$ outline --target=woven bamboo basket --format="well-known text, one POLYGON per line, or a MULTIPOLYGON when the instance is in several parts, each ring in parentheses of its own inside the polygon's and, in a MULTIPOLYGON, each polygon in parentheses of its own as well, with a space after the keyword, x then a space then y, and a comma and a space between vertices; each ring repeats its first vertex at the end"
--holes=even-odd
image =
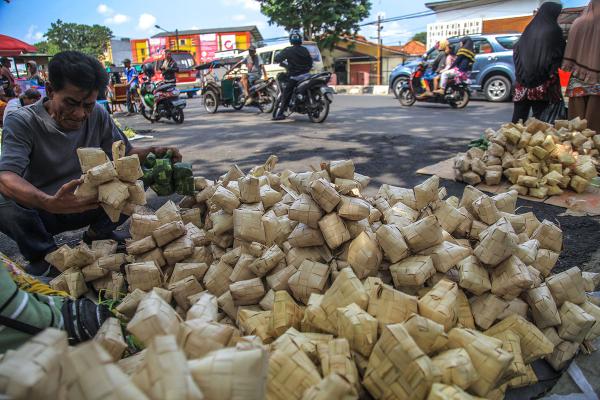
POLYGON ((318 225, 329 248, 335 249, 351 239, 350 233, 349 232, 344 224, 343 220, 335 213, 331 213, 324 216, 318 223, 318 225))
POLYGON ((262 222, 262 217, 263 213, 259 211, 239 209, 233 210, 233 220, 234 236, 235 238, 251 242, 265 243, 266 241, 264 228, 262 222))
POLYGON ((169 265, 173 265, 186 259, 192 255, 195 247, 193 241, 187 236, 182 236, 167 244, 163 249, 163 256, 169 265))
POLYGON ((470 256, 458 262, 457 266, 459 274, 459 285, 463 288, 476 295, 481 295, 487 291, 491 290, 491 284, 487 270, 481 265, 475 256, 470 256))
POLYGON ((408 295, 394 288, 379 281, 373 283, 373 285, 366 289, 369 296, 368 313, 377 319, 382 327, 387 324, 403 322, 413 313, 417 313, 418 307, 416 297, 408 295))
POLYGON ((436 218, 433 216, 429 216, 425 218, 405 227, 400 227, 400 230, 404 237, 408 245, 413 252, 418 252, 441 243, 443 241, 441 228, 438 223, 436 218))
POLYGON ((232 274, 233 270, 229 265, 223 262, 219 262, 211 265, 205 275, 203 279, 203 283, 205 288, 212 294, 216 296, 220 296, 229 290, 230 281, 229 280, 229 276, 232 274))
POLYGON ((285 259, 285 253, 275 244, 270 247, 264 251, 262 255, 251 263, 248 267, 255 275, 260 277, 264 276, 276 267, 279 263, 285 259))
POLYGON ((172 291, 174 298, 178 306, 182 308, 186 312, 192 306, 188 298, 188 297, 198 293, 202 292, 203 288, 196 278, 197 277, 192 276, 188 276, 184 278, 169 285, 168 289, 172 291))
POLYGON ((265 289, 261 279, 259 278, 254 278, 252 279, 236 282, 229 285, 229 290, 236 305, 236 306, 257 304, 265 295, 265 289))
POLYGON ((211 202, 226 212, 230 214, 240 205, 240 201, 236 195, 233 192, 222 186, 218 186, 210 199, 211 202))
POLYGON ((282 347, 273 352, 269 358, 267 389, 267 398, 277 400, 302 399, 304 392, 312 386, 320 383, 321 377, 317 369, 308 356, 292 341, 288 346, 282 347))
POLYGON ((542 332, 534 325, 519 315, 513 314, 492 326, 492 327, 484 332, 487 336, 492 336, 499 332, 506 330, 511 330, 520 336, 521 344, 523 355, 524 363, 529 364, 537 359, 543 357, 552 353, 554 346, 542 332))
POLYGON ((556 302, 557 306, 561 306, 566 301, 568 301, 576 304, 580 304, 586 301, 585 288, 585 283, 582 276, 581 271, 578 267, 574 267, 555 275, 551 276, 546 279, 546 283, 552 294, 556 302))
POLYGON ((558 334, 562 339, 573 342, 580 343, 584 340, 593 327, 596 322, 595 318, 580 307, 579 306, 568 301, 565 301, 559 309, 559 313, 561 321, 561 325, 557 327, 558 334))
POLYGON ((508 306, 507 302, 491 293, 486 293, 479 296, 475 296, 470 299, 470 304, 475 323, 482 329, 489 329, 498 317, 508 306))
POLYGON ((541 286, 534 288, 528 290, 525 295, 527 302, 531 308, 531 313, 536 326, 540 329, 543 329, 547 327, 560 325, 561 321, 557 307, 557 306, 547 285, 541 285, 541 286))
POLYGON ((110 181, 117 177, 117 173, 112 162, 106 162, 106 163, 96 166, 90 169, 86 173, 86 179, 90 184, 94 186, 98 186, 102 184, 110 181))
POLYGON ((139 255, 150 251, 156 247, 156 244, 152 236, 147 236, 145 238, 133 241, 129 241, 126 246, 126 250, 128 254, 133 255, 139 255))
POLYGON ((184 354, 182 350, 178 347, 175 336, 171 335, 153 337, 150 343, 144 361, 144 367, 148 377, 149 385, 143 388, 150 398, 177 398, 189 400, 195 399, 199 400, 205 398, 193 379, 184 354))
POLYGON ((133 183, 143 176, 143 172, 141 168, 139 158, 137 154, 123 157, 115 160, 114 163, 117 174, 119 180, 131 183, 133 183))
POLYGON ((244 203, 256 203, 261 201, 260 196, 260 188, 259 179, 253 176, 248 176, 238 178, 238 183, 240 190, 240 200, 244 203))
POLYGON ((440 244, 421 251, 420 254, 426 255, 430 256, 433 262, 433 265, 438 272, 445 273, 456 266, 458 262, 468 257, 471 253, 471 249, 446 241, 445 241, 440 244))
POLYGON ((333 211, 340 201, 340 196, 331 184, 331 183, 324 179, 320 178, 311 182, 310 187, 310 193, 312 197, 323 210, 327 213, 333 211))
POLYGON ((98 148, 78 148, 77 153, 81 169, 84 174, 91 169, 97 166, 107 163, 109 160, 106 154, 102 149, 98 148))
POLYGON ((130 231, 133 240, 137 240, 142 239, 148 236, 152 235, 153 231, 159 227, 160 223, 157 216, 152 214, 147 215, 137 214, 132 214, 131 219, 130 231))
POLYGON ((206 399, 225 400, 261 400, 265 398, 266 382, 267 378, 268 354, 264 349, 254 347, 247 349, 242 349, 238 346, 214 351, 201 359, 190 360, 188 364, 193 377, 206 399))
POLYGON ((432 258, 427 255, 422 255, 420 256, 414 256, 406 258, 401 261, 390 266, 390 272, 396 287, 406 287, 404 286, 417 287, 423 285, 425 281, 432 277, 436 271, 434 267, 432 258))
POLYGON ((492 266, 496 266, 509 257, 514 253, 514 249, 517 245, 517 236, 509 223, 505 218, 501 218, 497 223, 489 227, 479 235, 480 241, 474 251, 474 255, 483 263, 492 266))
POLYGON ((300 329, 300 324, 304 315, 304 311, 303 307, 299 306, 289 294, 287 291, 278 291, 274 293, 274 298, 272 310, 272 323, 271 330, 274 336, 278 337, 284 333, 290 328, 300 329))
POLYGON ((574 358, 578 351, 580 346, 580 343, 566 341, 562 341, 562 342, 555 346, 554 351, 550 355, 545 358, 548 363, 557 371, 561 371, 566 367, 570 360, 574 358))
POLYGON ((491 291, 496 295, 510 301, 520 295, 522 291, 531 288, 533 283, 526 265, 516 256, 511 256, 491 271, 491 278, 492 286, 491 291))
POLYGON ((509 367, 513 359, 513 355, 502 349, 502 341, 485 335, 474 330, 458 328, 454 328, 449 333, 449 339, 448 344, 451 349, 460 348, 464 348, 468 354, 475 369, 479 374, 479 378, 470 386, 470 390, 478 396, 486 396, 488 392, 495 388, 505 372, 509 367))
POLYGON ((134 291, 135 289, 139 289, 143 291, 148 291, 157 286, 161 287, 163 278, 160 270, 154 262, 148 261, 150 262, 142 262, 125 265, 125 271, 130 291, 134 291))
POLYGON ((274 339, 273 333, 271 330, 273 313, 270 311, 254 311, 240 308, 237 315, 237 324, 244 334, 257 336, 266 344, 271 343, 274 339))
POLYGON ((378 321, 369 314, 354 303, 337 309, 337 333, 339 337, 343 337, 347 339, 352 349, 366 357, 370 355, 373 348, 377 340, 378 325, 378 321))
POLYGON ((430 389, 433 378, 431 361, 415 342, 402 324, 393 324, 385 327, 369 359, 367 368, 363 378, 363 385, 375 399, 425 399, 430 389))
POLYGON ((438 375, 435 380, 448 385, 455 385, 464 390, 465 390, 479 378, 479 374, 474 367, 466 350, 462 348, 458 348, 445 351, 432 358, 432 365, 438 375))
POLYGON ((28 399, 54 397, 58 397, 59 387, 62 371, 61 363, 68 348, 67 336, 65 331, 52 328, 48 328, 32 338, 16 350, 9 356, 5 355, 0 365, 0 392, 15 399, 28 399))
POLYGON ((421 350, 428 355, 432 355, 444 349, 447 345, 448 337, 444 330, 444 326, 417 314, 413 313, 401 324, 411 336, 421 350))
POLYGON ((116 311, 130 318, 134 315, 138 306, 142 299, 146 296, 146 292, 139 289, 136 289, 126 295, 116 308, 116 311))
POLYGON ((558 253, 562 250, 562 244, 563 234, 561 229, 557 226, 548 220, 543 220, 531 236, 531 239, 537 239, 540 243, 540 248, 551 250, 558 253))
POLYGON ((288 284, 296 300, 301 302, 306 305, 311 293, 323 293, 329 276, 330 269, 328 265, 313 261, 308 260, 304 260, 300 265, 298 269, 288 280, 288 284))
POLYGON ((160 335, 177 335, 181 319, 172 307, 155 292, 153 291, 141 300, 134 316, 127 325, 127 330, 132 333, 145 344, 148 345, 153 337, 160 335))
POLYGON ((289 236, 288 240, 291 245, 295 247, 303 247, 320 246, 326 243, 319 229, 312 228, 300 222, 294 229, 289 236))
POLYGON ((419 314, 443 325, 446 331, 456 324, 457 318, 455 308, 458 289, 457 284, 448 280, 444 279, 438 282, 430 291, 418 300, 418 304, 419 314))
POLYGON ((86 400, 115 399, 119 400, 132 399, 147 399, 146 395, 137 386, 132 384, 129 378, 113 363, 110 355, 96 341, 89 341, 79 345, 71 351, 66 353, 62 361, 64 374, 61 380, 61 384, 64 398, 68 400, 73 400, 77 399, 86 400))
POLYGON ((94 340, 101 344, 101 345, 110 355, 113 361, 117 361, 121 359, 123 353, 127 347, 127 343, 125 342, 120 323, 120 321, 116 318, 111 317, 104 321, 104 322, 94 337, 94 340))
POLYGON ((389 259, 391 263, 396 263, 409 256, 409 249, 399 229, 394 225, 389 225, 383 224, 376 232, 377 240, 383 251, 387 259, 389 259))
POLYGON ((193 319, 182 323, 178 332, 177 341, 183 351, 188 359, 192 359, 201 358, 213 351, 221 349, 227 346, 233 336, 235 329, 231 326, 211 321, 206 321, 199 319, 193 319))
POLYGON ((188 299, 192 305, 188 310, 186 314, 186 320, 199 320, 207 322, 216 321, 219 315, 217 297, 207 292, 202 292, 195 295, 189 296, 188 299))
POLYGON ((319 221, 323 215, 322 211, 314 200, 307 194, 301 194, 298 198, 290 207, 288 213, 288 219, 303 223, 313 228, 317 228, 319 221))
POLYGON ((347 261, 354 270, 359 279, 363 279, 369 276, 375 276, 383 257, 380 249, 374 234, 370 234, 363 232, 355 239, 350 243, 347 261))

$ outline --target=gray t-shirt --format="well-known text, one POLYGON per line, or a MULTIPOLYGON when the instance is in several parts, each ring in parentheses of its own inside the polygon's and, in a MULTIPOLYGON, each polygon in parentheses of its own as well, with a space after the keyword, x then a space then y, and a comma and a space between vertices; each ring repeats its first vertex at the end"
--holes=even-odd
POLYGON ((43 99, 30 106, 24 107, 11 113, 5 121, 2 136, 2 143, 0 159, 0 171, 10 171, 19 175, 43 192, 52 195, 63 185, 71 180, 80 178, 82 174, 76 150, 80 147, 101 147, 111 158, 112 143, 119 140, 123 140, 127 147, 127 153, 131 152, 131 146, 126 137, 114 123, 105 109, 101 106, 96 104, 90 115, 79 130, 63 132, 58 125, 47 112, 43 104, 47 99, 43 99))
POLYGON ((247 55, 245 59, 245 64, 247 65, 248 69, 248 73, 259 74, 261 73, 261 68, 262 62, 260 56, 256 55, 254 58, 249 55, 247 55))

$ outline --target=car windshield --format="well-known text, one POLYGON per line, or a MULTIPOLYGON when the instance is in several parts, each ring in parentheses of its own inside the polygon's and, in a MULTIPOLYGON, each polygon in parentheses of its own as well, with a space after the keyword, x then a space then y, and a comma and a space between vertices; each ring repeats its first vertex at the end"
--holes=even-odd
POLYGON ((184 70, 191 69, 194 65, 195 63, 193 57, 188 53, 172 53, 172 58, 176 61, 179 68, 184 70))
POLYGON ((519 39, 520 35, 511 35, 513 36, 508 36, 496 37, 496 41, 504 48, 508 50, 512 50, 519 39))
POLYGON ((321 62, 321 54, 316 44, 305 44, 304 47, 308 49, 314 62, 321 62))

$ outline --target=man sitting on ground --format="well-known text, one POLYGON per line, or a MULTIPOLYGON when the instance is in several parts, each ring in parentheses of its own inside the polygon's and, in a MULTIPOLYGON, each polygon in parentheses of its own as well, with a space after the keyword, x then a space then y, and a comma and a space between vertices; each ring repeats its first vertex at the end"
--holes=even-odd
POLYGON ((36 102, 41 98, 41 94, 38 90, 29 88, 22 94, 17 98, 12 99, 8 102, 4 111, 3 124, 6 122, 7 115, 17 110, 22 107, 30 105, 36 102))
MULTIPOLYGON (((104 108, 96 103, 97 92, 105 90, 108 82, 108 75, 98 60, 78 52, 68 51, 55 55, 49 65, 49 77, 46 89, 48 97, 12 113, 7 117, 3 132, 0 162, 0 230, 15 241, 24 257, 30 262, 27 271, 36 276, 53 276, 58 272, 44 261, 44 257, 57 248, 53 235, 89 226, 83 238, 86 242, 103 239, 123 240, 113 230, 127 218, 123 215, 119 223, 112 223, 95 199, 78 199, 73 192, 81 182, 81 171, 76 150, 80 147, 91 147, 102 148, 110 158, 112 143, 121 139, 126 145, 127 155, 137 154, 143 164, 149 151, 160 155, 166 152, 167 148, 133 148, 125 136, 116 126, 104 108)), ((182 157, 176 149, 172 149, 176 162, 182 157)))

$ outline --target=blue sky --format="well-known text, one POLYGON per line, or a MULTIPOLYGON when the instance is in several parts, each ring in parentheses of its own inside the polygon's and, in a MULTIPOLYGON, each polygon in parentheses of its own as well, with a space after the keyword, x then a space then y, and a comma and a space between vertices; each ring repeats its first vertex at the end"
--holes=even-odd
MULTIPOLYGON (((16 37, 31 43, 43 40, 42 36, 53 22, 60 18, 65 22, 73 22, 89 24, 104 24, 111 28, 116 37, 142 38, 148 37, 157 32, 153 25, 157 24, 169 30, 223 27, 250 25, 257 25, 264 38, 279 37, 285 34, 284 30, 276 26, 269 26, 266 19, 260 12, 258 3, 253 0, 71 0, 11 0, 10 4, 0 1, 0 33, 16 37)), ((384 44, 394 45, 409 39, 413 33, 425 30, 427 23, 433 22, 433 16, 405 21, 384 24, 383 37, 384 44)), ((369 21, 375 19, 379 13, 388 18, 426 10, 423 0, 372 0, 373 5, 369 21)), ((587 4, 587 0, 563 0, 564 6, 576 6, 587 4)), ((374 28, 370 26, 363 29, 361 33, 369 38, 376 36, 374 28)))

